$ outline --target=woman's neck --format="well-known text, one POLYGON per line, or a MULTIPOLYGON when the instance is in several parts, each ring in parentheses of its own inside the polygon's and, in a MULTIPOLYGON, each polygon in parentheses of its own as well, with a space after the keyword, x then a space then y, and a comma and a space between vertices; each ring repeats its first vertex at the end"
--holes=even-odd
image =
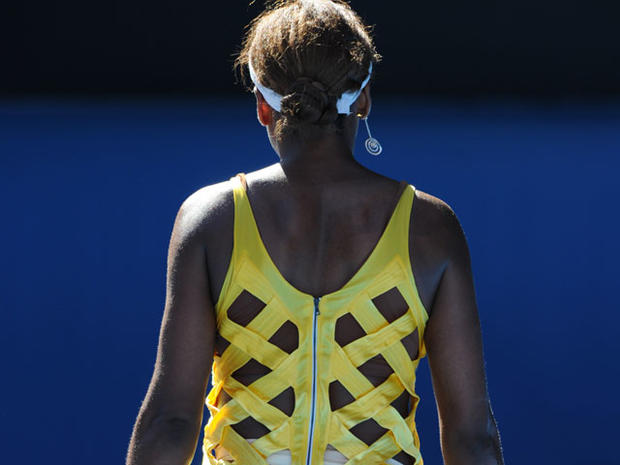
POLYGON ((295 180, 325 183, 331 180, 341 180, 352 175, 358 174, 365 170, 354 158, 351 145, 341 136, 333 134, 314 141, 305 143, 293 142, 283 142, 278 147, 278 152, 282 169, 289 180, 295 180))

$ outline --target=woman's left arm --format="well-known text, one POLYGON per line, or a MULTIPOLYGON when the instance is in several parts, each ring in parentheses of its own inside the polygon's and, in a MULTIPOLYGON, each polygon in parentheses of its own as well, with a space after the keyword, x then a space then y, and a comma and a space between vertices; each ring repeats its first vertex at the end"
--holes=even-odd
POLYGON ((204 411, 204 397, 212 365, 216 323, 211 297, 207 270, 205 241, 201 232, 204 213, 198 195, 186 199, 178 211, 170 241, 167 265, 166 296, 155 366, 147 393, 139 412, 131 438, 126 461, 126 465, 185 465, 191 463, 195 453, 204 411))
POLYGON ((435 208, 437 222, 435 242, 444 258, 444 271, 433 301, 432 310, 424 336, 439 417, 441 447, 445 465, 504 465, 500 439, 487 388, 481 332, 468 246, 462 227, 452 209, 442 201, 436 198, 435 208))

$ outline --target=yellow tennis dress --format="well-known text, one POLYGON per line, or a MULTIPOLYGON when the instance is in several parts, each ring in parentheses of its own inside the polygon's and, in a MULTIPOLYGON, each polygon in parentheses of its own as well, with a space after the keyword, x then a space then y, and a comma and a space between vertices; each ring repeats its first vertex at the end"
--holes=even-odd
POLYGON ((231 178, 234 192, 234 242, 232 256, 218 301, 215 306, 218 337, 226 343, 220 354, 215 353, 212 369, 212 387, 205 401, 211 415, 204 429, 203 465, 318 465, 341 463, 348 465, 399 465, 393 457, 403 451, 415 459, 415 465, 423 465, 415 417, 419 398, 415 391, 417 365, 426 354, 423 335, 429 317, 417 292, 409 256, 409 226, 415 188, 407 183, 375 248, 353 277, 340 289, 321 296, 314 296, 300 291, 283 277, 268 254, 259 233, 240 175, 231 178), (382 358, 389 366, 389 375, 378 386, 362 373, 362 367, 367 361, 382 358), (389 293, 403 300, 403 311, 397 318, 386 318, 380 307, 381 298, 389 293), (383 434, 371 442, 356 436, 356 426, 372 421, 383 434), (249 440, 238 433, 240 425, 256 420, 264 426, 264 435, 249 440), (364 335, 352 341, 337 340, 337 327, 357 324, 364 335), (260 368, 262 375, 250 383, 240 381, 235 371, 247 364, 260 368), (231 312, 242 298, 253 310, 244 322, 231 312), (350 394, 348 404, 333 405, 330 392, 345 389, 350 394), (405 416, 390 404, 403 395, 409 395, 409 413, 405 416), (281 411, 276 400, 285 396, 295 401, 293 411, 281 411), (282 344, 277 334, 285 328, 298 335, 295 340, 282 344), (223 390, 230 399, 223 405, 215 406, 223 390))

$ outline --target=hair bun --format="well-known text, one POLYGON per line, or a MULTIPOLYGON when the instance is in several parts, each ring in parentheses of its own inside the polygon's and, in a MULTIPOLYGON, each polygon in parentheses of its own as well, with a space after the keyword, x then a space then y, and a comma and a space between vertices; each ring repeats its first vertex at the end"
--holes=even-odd
POLYGON ((281 102, 281 114, 298 122, 314 124, 327 124, 336 120, 337 115, 337 111, 335 103, 335 98, 329 95, 324 84, 307 77, 300 77, 289 87, 281 102))

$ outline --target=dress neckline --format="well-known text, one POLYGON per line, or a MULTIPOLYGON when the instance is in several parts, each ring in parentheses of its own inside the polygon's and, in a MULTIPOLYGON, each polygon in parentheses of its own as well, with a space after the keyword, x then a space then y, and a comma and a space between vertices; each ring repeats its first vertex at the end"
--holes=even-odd
POLYGON ((397 212, 401 204, 410 185, 404 179, 399 182, 398 199, 380 236, 367 257, 350 278, 340 287, 333 291, 317 296, 304 291, 295 286, 282 274, 269 253, 264 242, 258 227, 252 207, 247 194, 247 183, 244 173, 237 173, 236 177, 241 185, 244 200, 248 207, 249 217, 256 234, 259 245, 269 264, 275 271, 278 277, 292 290, 302 296, 310 298, 323 298, 335 295, 344 291, 350 287, 359 275, 363 273, 381 246, 387 233, 393 226, 397 212))

